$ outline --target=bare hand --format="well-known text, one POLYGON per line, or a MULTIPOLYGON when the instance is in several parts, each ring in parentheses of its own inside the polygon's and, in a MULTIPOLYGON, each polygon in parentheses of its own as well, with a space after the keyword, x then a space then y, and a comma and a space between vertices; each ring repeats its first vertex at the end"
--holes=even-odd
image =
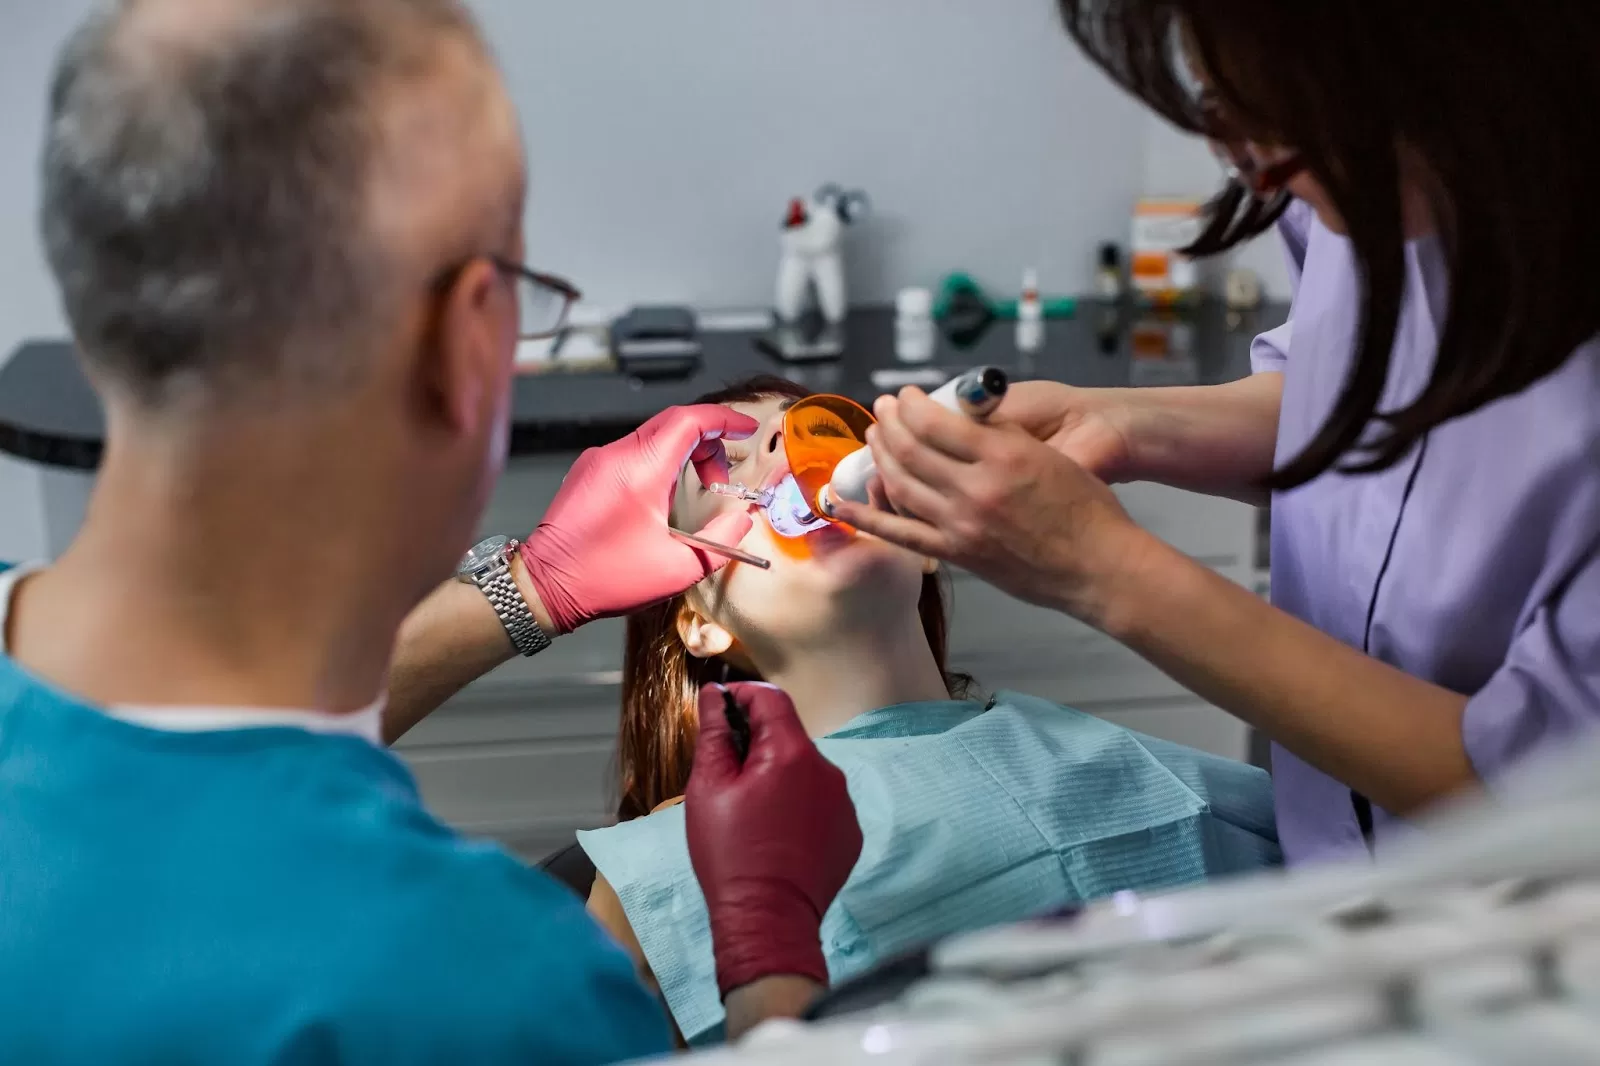
MULTIPOLYGON (((1107 485, 1053 446, 1036 439, 1017 424, 993 426, 977 424, 930 401, 920 390, 906 389, 896 398, 882 397, 875 406, 879 423, 868 433, 879 473, 877 489, 901 514, 840 500, 835 516, 862 531, 962 567, 1020 599, 1061 609, 1099 625, 1107 609, 1102 578, 1127 563, 1146 536, 1131 520, 1107 485)), ((1085 448, 1104 438, 1102 430, 1079 420, 1075 431, 1064 423, 1055 436, 1085 448)))
POLYGON ((1015 425, 1106 483, 1130 480, 1133 457, 1127 405, 1111 398, 1126 391, 1083 389, 1045 380, 1014 384, 997 410, 988 418, 991 425, 1015 425))

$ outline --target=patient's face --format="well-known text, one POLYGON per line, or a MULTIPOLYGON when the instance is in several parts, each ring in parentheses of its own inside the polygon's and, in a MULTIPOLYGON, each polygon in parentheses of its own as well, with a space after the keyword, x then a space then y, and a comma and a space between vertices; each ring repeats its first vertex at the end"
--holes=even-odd
MULTIPOLYGON (((795 539, 774 533, 760 507, 705 491, 692 467, 687 466, 679 481, 672 512, 679 528, 695 531, 724 510, 748 509, 756 524, 739 546, 772 562, 770 571, 734 562, 690 592, 691 606, 731 632, 753 655, 782 653, 799 644, 815 645, 873 624, 901 624, 915 614, 924 576, 936 566, 929 560, 870 536, 831 524, 795 539)), ((747 440, 726 443, 731 481, 759 490, 774 485, 789 473, 783 437, 783 414, 792 401, 774 398, 728 406, 759 421, 761 430, 747 440)))

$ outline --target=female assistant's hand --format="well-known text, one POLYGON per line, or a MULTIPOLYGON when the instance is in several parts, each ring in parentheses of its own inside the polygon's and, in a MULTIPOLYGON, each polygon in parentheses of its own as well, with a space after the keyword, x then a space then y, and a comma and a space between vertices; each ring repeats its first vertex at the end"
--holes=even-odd
MULTIPOLYGON (((542 522, 521 547, 521 560, 558 635, 566 633, 593 619, 626 614, 676 595, 726 565, 727 560, 681 543, 669 533, 668 513, 677 482, 686 464, 693 463, 705 484, 728 480, 728 467, 722 441, 748 438, 758 427, 757 421, 720 404, 670 408, 618 442, 585 451, 569 472, 542 522)), ((735 508, 712 520, 699 534, 718 543, 737 546, 749 532, 753 522, 745 510, 735 508)))
POLYGON ((719 985, 724 996, 761 978, 780 975, 804 977, 826 987, 828 975, 820 941, 821 919, 859 859, 863 839, 843 773, 821 755, 798 719, 791 698, 771 685, 742 683, 725 686, 750 720, 749 751, 741 762, 728 722, 722 686, 706 686, 699 696, 700 730, 685 805, 689 854, 707 904, 719 985))
POLYGON ((1000 406, 987 421, 994 426, 1014 425, 1059 452, 1104 482, 1111 483, 1133 479, 1135 421, 1132 404, 1126 399, 1129 390, 1085 389, 1048 381, 1032 381, 1012 384, 1000 406))
MULTIPOLYGON (((835 516, 864 532, 964 568, 1020 599, 1064 610, 1095 625, 1103 625, 1111 599, 1109 578, 1136 561, 1148 537, 1129 517, 1105 482, 1018 424, 984 425, 947 410, 916 389, 906 389, 897 397, 880 397, 875 410, 879 423, 868 432, 878 471, 876 488, 900 513, 893 513, 845 500, 838 501, 835 516)), ((1078 435, 1064 422, 1059 443, 1073 443, 1107 463, 1113 461, 1112 442, 1080 420, 1078 435)))

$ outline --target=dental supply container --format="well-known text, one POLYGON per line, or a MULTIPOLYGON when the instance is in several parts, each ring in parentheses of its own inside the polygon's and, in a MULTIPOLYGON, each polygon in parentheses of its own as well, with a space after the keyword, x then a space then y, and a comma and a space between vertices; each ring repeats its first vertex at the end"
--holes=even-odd
POLYGON ((1037 271, 1030 269, 1024 275, 1022 292, 1017 311, 1016 344, 1020 351, 1029 353, 1038 351, 1044 344, 1044 315, 1039 289, 1039 280, 1037 271))
POLYGON ((934 301, 932 292, 927 288, 911 287, 900 290, 896 299, 896 356, 901 362, 918 363, 930 361, 934 356, 937 346, 937 333, 933 316, 934 301))
POLYGON ((1095 288, 1098 299, 1106 303, 1115 303, 1121 300, 1123 293, 1123 283, 1120 250, 1116 244, 1107 241, 1100 246, 1098 265, 1095 278, 1095 288))
POLYGON ((1180 251, 1194 242, 1202 232, 1202 204, 1196 200, 1147 199, 1139 202, 1133 218, 1131 252, 1131 279, 1134 291, 1142 302, 1159 306, 1171 306, 1189 303, 1198 297, 1199 275, 1197 265, 1180 251))

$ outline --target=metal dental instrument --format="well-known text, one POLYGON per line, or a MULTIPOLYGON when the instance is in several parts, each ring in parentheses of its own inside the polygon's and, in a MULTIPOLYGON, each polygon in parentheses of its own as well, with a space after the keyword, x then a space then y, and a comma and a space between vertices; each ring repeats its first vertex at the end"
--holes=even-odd
POLYGON ((669 526, 668 532, 682 542, 718 555, 765 570, 771 567, 771 561, 737 548, 717 543, 669 526))
POLYGON ((715 483, 707 487, 707 491, 716 495, 743 500, 764 507, 771 505, 774 494, 771 490, 761 491, 751 489, 742 484, 715 483))
POLYGON ((792 473, 771 488, 758 491, 741 484, 713 484, 707 489, 714 494, 746 501, 761 508, 773 530, 782 536, 793 538, 827 525, 828 521, 813 515, 792 473))
POLYGON ((724 713, 730 729, 731 739, 741 764, 747 759, 751 740, 751 726, 748 715, 731 693, 724 686, 722 693, 724 700, 724 713))

